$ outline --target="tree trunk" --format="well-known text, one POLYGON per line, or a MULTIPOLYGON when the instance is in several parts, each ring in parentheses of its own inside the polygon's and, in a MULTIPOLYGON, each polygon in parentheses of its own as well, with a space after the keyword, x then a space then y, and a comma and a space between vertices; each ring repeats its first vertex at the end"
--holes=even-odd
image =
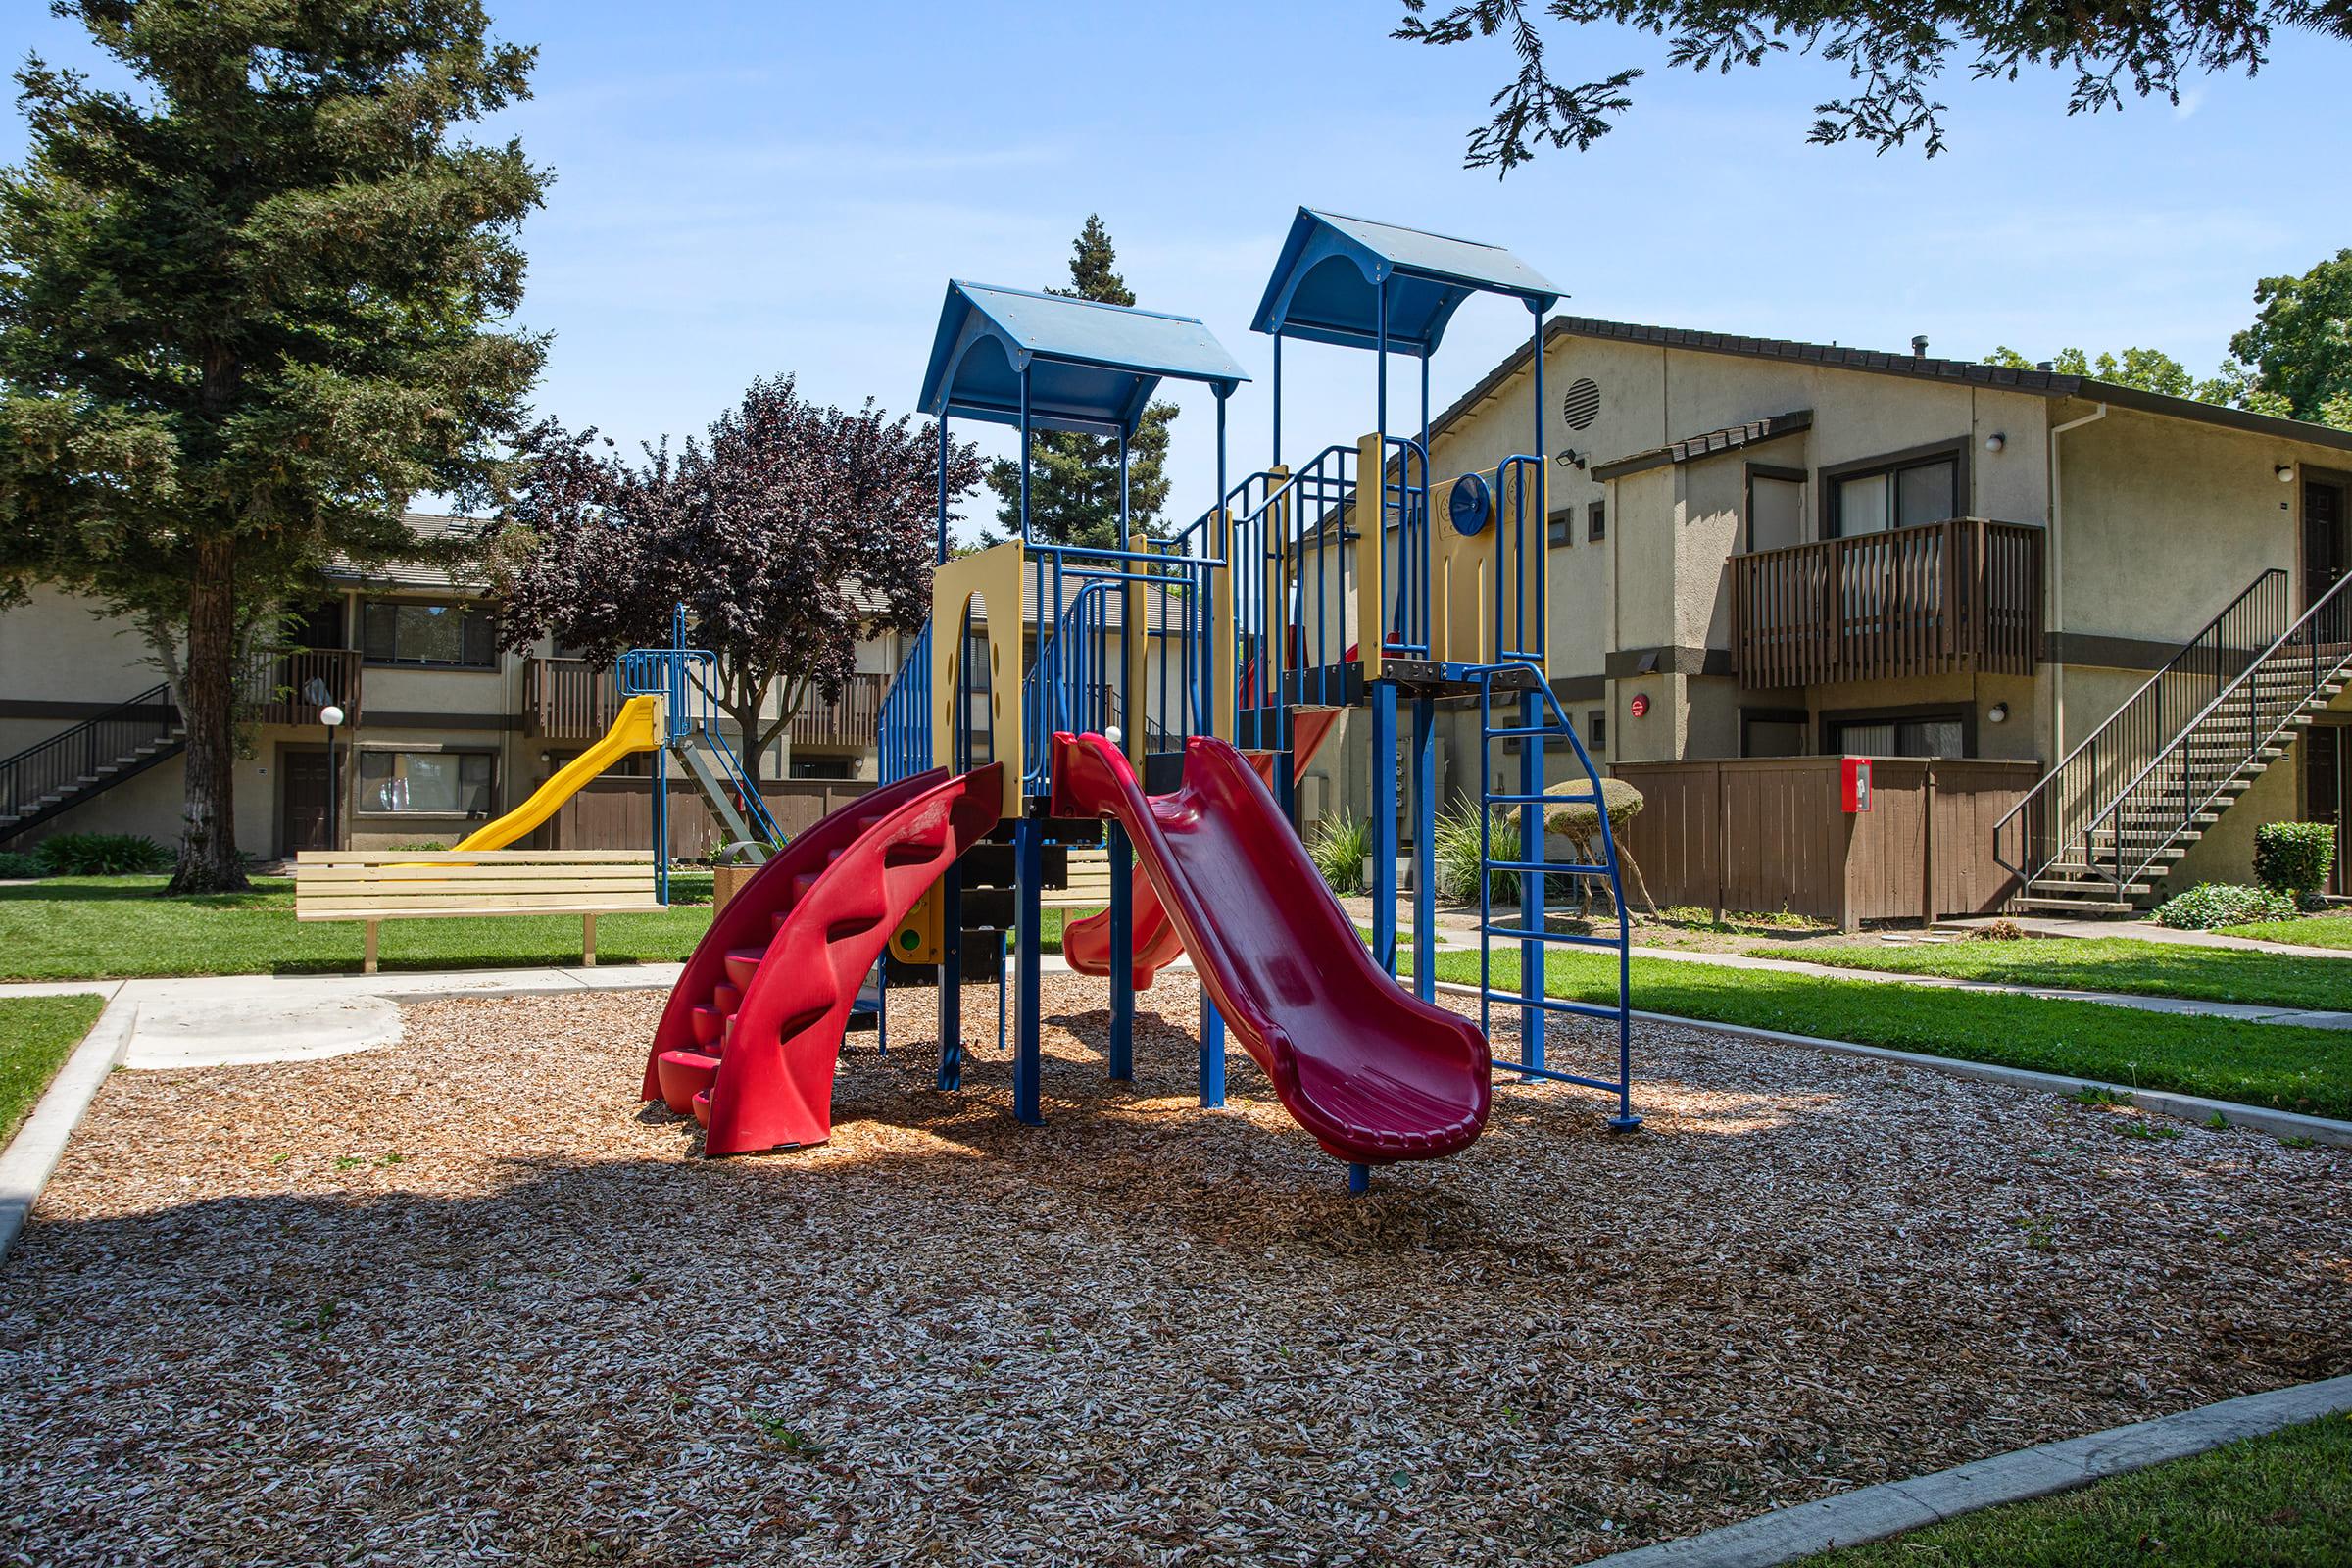
POLYGON ((168 891, 176 895, 243 890, 250 885, 235 844, 233 794, 234 737, 234 661, 238 644, 233 582, 233 544, 224 538, 199 541, 189 602, 186 656, 181 678, 181 713, 187 732, 184 759, 183 824, 176 870, 168 891))
POLYGON ((740 762, 745 778, 756 792, 763 786, 761 749, 759 743, 759 703, 756 696, 747 708, 737 695, 723 706, 728 717, 737 730, 740 762))

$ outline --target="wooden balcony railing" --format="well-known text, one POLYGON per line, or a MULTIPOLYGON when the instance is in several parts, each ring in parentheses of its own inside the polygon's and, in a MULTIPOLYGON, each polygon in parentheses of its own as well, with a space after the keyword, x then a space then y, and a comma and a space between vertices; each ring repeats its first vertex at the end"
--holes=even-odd
POLYGON ((1959 517, 1929 524, 1732 557, 1733 660, 1743 688, 1784 688, 1830 682, 1961 672, 2032 674, 2042 654, 2043 531, 2039 526, 1959 517))
POLYGON ((533 657, 525 660, 522 702, 525 733, 531 738, 559 741, 592 741, 603 737, 617 717, 621 702, 612 667, 578 659, 533 657))
POLYGON ((880 710, 891 676, 861 673, 852 676, 837 704, 827 708, 810 699, 796 712, 791 730, 793 744, 862 748, 876 743, 880 710))
POLYGON ((358 722, 362 711, 362 653, 352 649, 299 650, 257 661, 248 670, 239 693, 255 723, 267 724, 315 725, 320 723, 319 710, 330 704, 343 709, 345 725, 358 722))

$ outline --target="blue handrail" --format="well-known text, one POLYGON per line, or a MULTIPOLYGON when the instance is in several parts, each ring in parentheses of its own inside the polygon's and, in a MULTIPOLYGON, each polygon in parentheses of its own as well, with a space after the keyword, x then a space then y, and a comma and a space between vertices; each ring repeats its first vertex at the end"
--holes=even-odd
POLYGON ((887 691, 877 716, 878 776, 885 785, 927 770, 934 765, 931 691, 931 622, 925 622, 887 691))

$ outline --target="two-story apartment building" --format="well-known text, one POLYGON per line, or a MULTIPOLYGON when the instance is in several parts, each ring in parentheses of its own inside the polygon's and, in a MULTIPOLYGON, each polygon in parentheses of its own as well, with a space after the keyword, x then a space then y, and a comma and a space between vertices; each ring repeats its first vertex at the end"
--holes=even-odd
MULTIPOLYGON (((1583 720, 1591 751, 1610 762, 1827 754, 2024 759, 2053 765, 2098 735, 2106 754, 2075 759, 2071 822, 2118 798, 2116 832, 2134 835, 2132 768, 2139 766, 2352 565, 2352 433, 2055 373, 1906 354, 1560 317, 1544 336, 1554 456, 1549 484, 1552 640, 1574 652, 1558 694, 1583 720)), ((2256 824, 2289 816, 2343 824, 2352 760, 2352 701, 2323 688, 2269 750, 2169 849, 2150 874, 2176 888, 2199 878, 2246 878, 2256 824)), ((1526 443, 1529 348, 1500 364, 1433 425, 1435 475, 1489 467, 1526 443)), ((2216 731, 2161 761, 2137 789, 2199 788, 2232 742, 2216 731)), ((2343 641, 2352 617, 2332 612, 2313 657, 2343 641)))
MULTIPOLYGON (((329 788, 341 788, 337 835, 350 848, 453 840, 521 800, 608 729, 619 705, 612 674, 543 641, 523 654, 502 648, 494 612, 479 588, 436 566, 397 563, 371 569, 330 568, 319 600, 300 608, 289 636, 297 651, 257 662, 247 678, 243 747, 234 786, 238 844, 266 858, 327 845, 329 788), (345 712, 332 770, 320 711, 331 703, 345 712)), ((176 841, 181 790, 178 727, 149 651, 134 628, 71 596, 46 588, 0 617, 0 846, 23 848, 55 831, 119 831, 176 841)), ((879 699, 904 651, 886 636, 859 645, 859 674, 835 707, 808 706, 769 746, 760 769, 765 778, 870 778, 879 699)), ((408 522, 422 537, 482 526, 478 519, 412 514, 408 522)))

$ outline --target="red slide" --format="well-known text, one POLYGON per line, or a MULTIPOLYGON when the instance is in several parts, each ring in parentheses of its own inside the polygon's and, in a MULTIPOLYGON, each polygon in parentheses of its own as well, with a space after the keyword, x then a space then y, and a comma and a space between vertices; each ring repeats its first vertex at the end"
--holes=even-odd
MULTIPOLYGON (((1176 927, 1169 919, 1150 880, 1134 885, 1131 903, 1134 985, 1138 990, 1152 987, 1158 971, 1182 956, 1186 947, 1176 927)), ((1098 976, 1110 974, 1111 913, 1105 910, 1065 924, 1062 942, 1063 957, 1075 971, 1098 976)), ((1298 707, 1293 710, 1293 780, 1302 775, 1343 710, 1325 707, 1298 707)), ((1270 788, 1277 752, 1252 751, 1242 754, 1270 788)))
POLYGON ((764 865, 714 919, 672 990, 649 1056, 641 1097, 695 1113, 708 1127, 705 1153, 718 1155, 822 1143, 829 1137, 831 1089, 839 1047, 860 985, 892 933, 937 878, 1001 819, 1001 763, 958 776, 937 769, 876 790, 825 817, 764 865))
POLYGON ((1188 741, 1183 789, 1164 797, 1145 797, 1124 756, 1102 735, 1054 736, 1053 815, 1115 818, 1131 836, 1138 858, 1235 1036, 1267 1074, 1282 1104, 1337 1158, 1367 1164, 1446 1156, 1471 1144, 1486 1124, 1491 1095, 1488 1043, 1473 1021, 1411 997, 1378 966, 1311 863, 1261 779, 1234 746, 1203 736, 1188 741))

